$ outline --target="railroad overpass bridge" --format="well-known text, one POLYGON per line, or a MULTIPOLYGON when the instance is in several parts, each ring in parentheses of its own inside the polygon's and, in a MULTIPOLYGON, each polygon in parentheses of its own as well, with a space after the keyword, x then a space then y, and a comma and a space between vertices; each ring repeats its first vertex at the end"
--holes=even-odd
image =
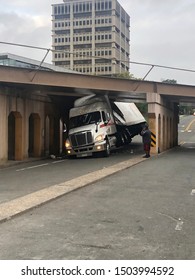
POLYGON ((150 128, 156 137, 152 150, 153 153, 166 150, 178 144, 177 128, 178 120, 178 104, 181 102, 195 102, 195 86, 172 84, 135 80, 120 79, 61 72, 37 70, 0 66, 0 162, 11 159, 14 160, 21 160, 31 157, 38 157, 51 154, 59 154, 63 149, 63 143, 64 137, 63 128, 63 124, 68 122, 68 113, 75 99, 82 96, 93 93, 100 95, 107 94, 112 100, 125 100, 133 102, 147 102, 148 106, 148 120, 150 128))

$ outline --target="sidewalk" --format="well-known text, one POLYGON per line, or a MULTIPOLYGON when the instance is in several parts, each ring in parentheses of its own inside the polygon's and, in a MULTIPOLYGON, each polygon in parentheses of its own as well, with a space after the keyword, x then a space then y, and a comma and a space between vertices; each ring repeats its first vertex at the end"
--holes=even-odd
MULTIPOLYGON (((148 160, 139 156, 119 163, 106 168, 101 169, 87 174, 65 182, 48 187, 38 191, 28 194, 16 199, 0 204, 0 223, 10 219, 15 216, 53 200, 75 190, 91 184, 100 180, 106 177, 126 169, 130 167, 146 160, 148 160)), ((1 168, 19 164, 18 162, 9 162, 1 168)))

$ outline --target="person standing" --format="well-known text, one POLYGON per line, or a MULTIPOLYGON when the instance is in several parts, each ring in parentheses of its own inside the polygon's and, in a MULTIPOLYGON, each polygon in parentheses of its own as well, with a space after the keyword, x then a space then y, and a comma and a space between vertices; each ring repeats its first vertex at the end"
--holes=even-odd
POLYGON ((149 129, 148 124, 145 124, 140 134, 141 134, 143 142, 143 146, 145 153, 144 159, 145 158, 149 158, 150 156, 151 139, 151 131, 149 129))

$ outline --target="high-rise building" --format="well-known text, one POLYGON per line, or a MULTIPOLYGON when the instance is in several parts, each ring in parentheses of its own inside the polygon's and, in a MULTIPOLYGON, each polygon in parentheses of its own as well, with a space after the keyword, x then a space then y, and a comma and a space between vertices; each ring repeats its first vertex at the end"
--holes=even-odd
POLYGON ((52 51, 53 49, 52 62, 57 66, 63 66, 66 68, 88 74, 99 75, 112 75, 129 71, 129 56, 130 48, 129 43, 130 39, 130 17, 121 6, 117 0, 63 0, 63 3, 52 5, 52 51))

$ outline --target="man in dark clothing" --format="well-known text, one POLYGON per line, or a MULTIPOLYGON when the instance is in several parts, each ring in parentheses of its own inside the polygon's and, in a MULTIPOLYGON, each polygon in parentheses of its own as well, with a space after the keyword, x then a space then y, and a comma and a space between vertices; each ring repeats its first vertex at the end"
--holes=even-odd
POLYGON ((141 134, 143 140, 143 144, 144 150, 146 154, 144 157, 145 158, 149 158, 150 156, 151 139, 151 131, 150 131, 148 126, 146 123, 145 126, 144 125, 143 129, 140 134, 141 134))

